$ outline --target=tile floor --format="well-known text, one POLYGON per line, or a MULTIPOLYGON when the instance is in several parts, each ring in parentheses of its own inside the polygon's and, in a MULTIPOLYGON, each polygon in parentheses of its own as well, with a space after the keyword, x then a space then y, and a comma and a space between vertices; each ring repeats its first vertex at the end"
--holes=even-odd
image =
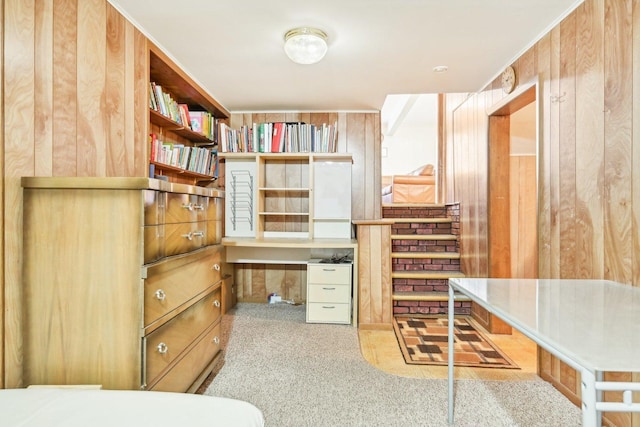
MULTIPOLYGON (((410 365, 405 362, 393 330, 365 330, 359 329, 359 336, 361 351, 365 359, 374 366, 383 371, 401 376, 419 378, 447 378, 447 366, 410 365)), ((502 335, 490 334, 483 330, 487 337, 505 353, 521 368, 519 369, 482 368, 456 367, 455 374, 456 378, 492 380, 530 380, 537 377, 536 369, 537 345, 515 329, 511 335, 502 335)))

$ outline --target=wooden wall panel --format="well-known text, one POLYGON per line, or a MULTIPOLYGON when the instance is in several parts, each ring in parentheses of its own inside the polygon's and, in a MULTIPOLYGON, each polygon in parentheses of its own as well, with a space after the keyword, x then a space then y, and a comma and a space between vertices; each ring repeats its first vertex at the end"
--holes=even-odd
POLYGON ((9 388, 21 384, 22 343, 21 312, 22 297, 21 278, 22 228, 22 194, 20 183, 20 176, 34 174, 35 156, 34 138, 35 96, 35 5, 33 0, 27 1, 6 0, 4 11, 4 166, 4 245, 5 249, 4 268, 5 273, 4 280, 4 337, 5 341, 4 356, 4 386, 9 388))
POLYGON ((52 176, 76 176, 77 172, 77 127, 76 129, 78 103, 77 98, 77 63, 78 59, 77 48, 77 0, 58 0, 54 2, 53 45, 53 85, 55 89, 53 99, 53 128, 55 132, 52 155, 53 168, 52 176))
POLYGON ((4 238, 3 277, 4 301, 0 301, 5 323, 0 323, 2 340, 0 362, 2 375, 0 387, 19 387, 22 383, 21 269, 22 265, 22 195, 20 176, 147 176, 148 82, 147 39, 104 0, 3 0, 3 7, 3 97, 3 185, 4 205, 2 210, 4 238))
MULTIPOLYGON (((5 164, 4 143, 4 92, 3 85, 0 83, 0 130, 0 147, 3 147, 0 151, 0 176, 3 177, 2 181, 4 181, 5 164)), ((5 362, 5 320, 4 315, 0 317, 0 389, 4 388, 6 373, 4 360, 5 362)), ((0 259, 4 260, 0 264, 0 289, 4 289, 5 285, 5 261, 4 241, 0 246, 0 259)), ((0 81, 4 82, 4 31, 0 31, 0 81)), ((5 237, 6 231, 4 216, 5 207, 3 203, 0 203, 0 234, 5 237)), ((5 293, 0 291, 0 313, 5 313, 5 293)), ((0 22, 4 22, 4 0, 0 0, 0 22)), ((4 194, 3 186, 0 186, 0 194, 4 194)))
POLYGON ((576 246, 582 249, 576 255, 576 277, 603 277, 603 217, 604 189, 598 186, 603 182, 604 164, 604 117, 600 107, 604 101, 604 78, 602 70, 603 50, 602 40, 604 3, 587 3, 576 11, 577 21, 577 42, 582 48, 576 59, 576 121, 583 124, 576 127, 576 246))
POLYGON ((358 282, 359 286, 358 311, 358 327, 366 329, 392 329, 393 310, 392 307, 391 264, 391 255, 390 240, 391 228, 387 221, 357 221, 359 254, 358 259, 358 282))
MULTIPOLYGON (((513 64, 520 78, 518 84, 530 77, 538 80, 539 149, 538 182, 538 277, 563 278, 605 278, 640 287, 640 185, 640 71, 640 3, 629 0, 586 0, 513 64)), ((471 111, 482 112, 477 97, 485 93, 487 102, 496 104, 505 98, 497 89, 498 79, 467 99, 459 94, 446 95, 446 134, 449 165, 447 179, 454 192, 446 197, 461 202, 463 271, 469 276, 481 271, 487 259, 480 254, 479 245, 470 243, 474 238, 487 242, 490 231, 485 228, 490 219, 480 211, 484 201, 476 183, 481 179, 480 170, 472 165, 477 154, 481 165, 484 155, 475 147, 488 145, 487 133, 471 111)), ((579 395, 579 376, 563 363, 542 351, 538 371, 576 402, 579 395)), ((607 413, 609 423, 624 426, 640 426, 640 415, 622 416, 607 413)))

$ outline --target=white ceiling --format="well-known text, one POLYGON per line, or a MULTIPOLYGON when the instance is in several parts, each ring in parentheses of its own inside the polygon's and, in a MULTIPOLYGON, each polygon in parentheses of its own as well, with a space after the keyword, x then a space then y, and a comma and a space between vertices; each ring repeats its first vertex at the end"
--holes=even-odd
POLYGON ((579 4, 583 0, 329 0, 317 1, 271 0, 108 0, 121 12, 162 48, 214 97, 230 111, 305 111, 380 110, 387 94, 470 92, 479 90, 579 4), (329 51, 322 61, 313 65, 294 65, 283 52, 283 38, 286 31, 299 26, 316 26, 328 34, 329 51), (448 65, 448 73, 433 73, 432 68, 441 65, 448 65))

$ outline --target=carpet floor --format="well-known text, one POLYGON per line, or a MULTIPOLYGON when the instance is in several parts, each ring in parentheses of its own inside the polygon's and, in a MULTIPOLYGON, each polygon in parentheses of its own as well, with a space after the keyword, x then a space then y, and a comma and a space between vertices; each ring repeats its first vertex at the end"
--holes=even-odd
MULTIPOLYGON (((393 326, 402 353, 406 363, 411 364, 438 365, 448 365, 448 320, 446 316, 434 316, 396 315, 393 326)), ((454 321, 454 365, 461 366, 491 368, 511 368, 518 369, 517 365, 481 332, 473 320, 467 317, 456 317, 454 321)))
MULTIPOLYGON (((305 324, 305 306, 241 303, 223 317, 222 345, 226 347, 225 363, 204 393, 248 401, 262 410, 268 427, 417 426, 447 426, 447 381, 439 379, 416 379, 387 374, 370 365, 361 355, 356 328, 347 325, 305 324)), ((455 388, 455 418, 457 426, 559 426, 568 427, 581 425, 580 410, 549 384, 541 380, 529 381, 501 381, 457 380, 455 388)))

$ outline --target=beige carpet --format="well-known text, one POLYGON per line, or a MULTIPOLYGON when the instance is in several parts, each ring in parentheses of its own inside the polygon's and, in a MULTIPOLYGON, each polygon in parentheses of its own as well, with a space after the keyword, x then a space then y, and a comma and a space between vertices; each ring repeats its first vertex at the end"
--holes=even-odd
MULTIPOLYGON (((443 379, 427 379, 407 378, 382 372, 368 363, 361 355, 356 328, 347 325, 305 324, 305 306, 242 303, 223 317, 223 345, 227 347, 225 364, 206 390, 207 394, 246 400, 262 410, 268 427, 339 427, 447 426, 447 381, 443 379)), ((549 384, 541 380, 527 381, 460 380, 455 383, 455 418, 457 426, 508 426, 539 427, 558 426, 568 427, 581 425, 580 410, 549 384)))

